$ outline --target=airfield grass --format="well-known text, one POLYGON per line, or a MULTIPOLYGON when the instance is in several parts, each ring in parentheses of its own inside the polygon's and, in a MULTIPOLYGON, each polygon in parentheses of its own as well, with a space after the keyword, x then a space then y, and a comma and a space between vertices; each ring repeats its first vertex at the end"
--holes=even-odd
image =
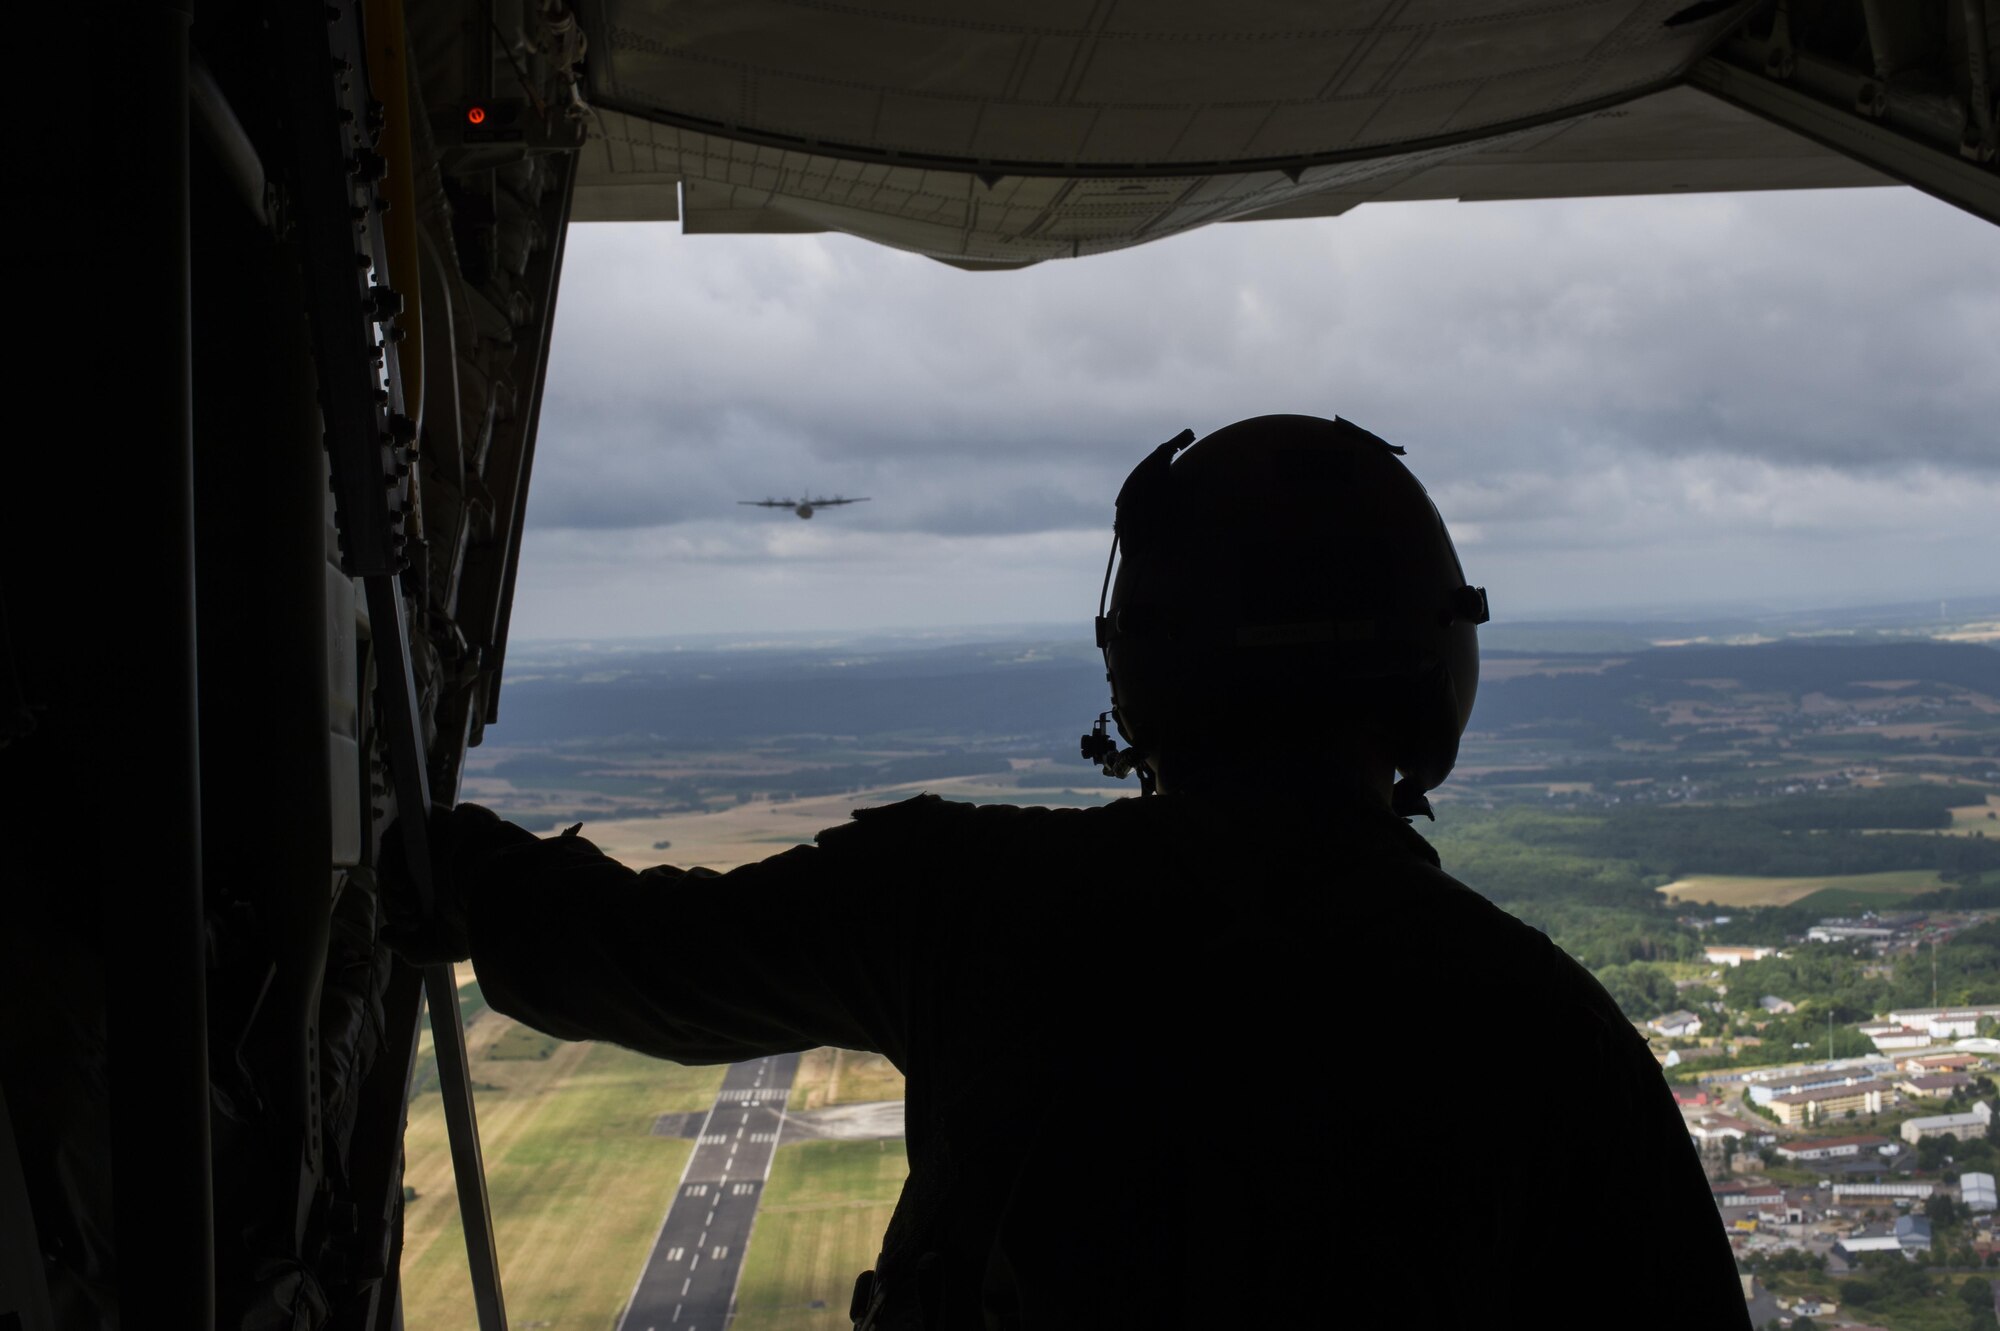
POLYGON ((1739 907, 1796 904, 1810 899, 1814 905, 1835 909, 1861 908, 1896 904, 1900 898, 1951 886, 1934 870, 1900 870, 1874 873, 1809 877, 1775 877, 1740 875, 1702 875, 1683 878, 1657 889, 1671 900, 1739 907))
POLYGON ((514 1024, 497 1038, 486 1052, 486 1057, 495 1060, 542 1060, 550 1057, 562 1042, 525 1025, 514 1024))
POLYGON ((835 1105, 905 1099, 904 1076, 882 1055, 827 1048, 820 1048, 803 1053, 786 1107, 792 1113, 835 1105))
MULTIPOLYGON (((606 1331, 623 1309, 690 1153, 692 1142, 650 1135, 655 1115, 708 1108, 726 1069, 680 1067, 608 1045, 557 1043, 546 1058, 491 1057, 516 1024, 496 1013, 481 1020, 468 1036, 488 1182, 510 1322, 558 1331, 606 1331)), ((475 1322, 440 1097, 433 1092, 416 1096, 407 1128, 405 1181, 418 1195, 407 1204, 402 1268, 405 1325, 430 1331, 475 1331, 475 1322)))
POLYGON ((849 1302, 856 1274, 874 1266, 882 1237, 907 1172, 907 1154, 902 1141, 814 1141, 778 1147, 744 1261, 731 1331, 847 1331, 849 1302))

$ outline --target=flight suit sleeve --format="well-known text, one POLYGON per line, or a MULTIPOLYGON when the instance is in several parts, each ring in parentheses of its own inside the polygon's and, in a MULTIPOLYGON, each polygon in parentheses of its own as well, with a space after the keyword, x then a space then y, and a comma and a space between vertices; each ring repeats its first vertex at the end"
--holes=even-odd
POLYGON ((605 1040, 682 1063, 714 1063, 828 1045, 882 1053, 901 1065, 909 995, 908 909, 895 874, 868 875, 866 866, 807 845, 717 876, 662 867, 635 873, 575 834, 540 840, 514 829, 462 863, 460 880, 474 962, 485 998, 495 1009, 566 1040, 605 1040))

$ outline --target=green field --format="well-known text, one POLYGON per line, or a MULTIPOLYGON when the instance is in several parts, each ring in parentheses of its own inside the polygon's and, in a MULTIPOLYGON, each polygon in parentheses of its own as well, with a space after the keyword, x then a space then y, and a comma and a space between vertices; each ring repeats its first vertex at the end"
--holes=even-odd
POLYGON ((1950 831, 1958 835, 1971 835, 1976 832, 1988 836, 2000 836, 2000 795, 1987 795, 1984 803, 1954 807, 1951 811, 1953 821, 1950 831))
MULTIPOLYGON (((608 1045, 556 1043, 547 1058, 489 1057, 517 1026, 496 1014, 481 1020, 471 1034, 473 1080, 483 1088, 476 1098, 510 1324, 560 1331, 608 1331, 624 1306, 692 1148, 688 1141, 651 1135, 652 1122, 659 1113, 707 1109, 726 1069, 680 1067, 608 1045)), ((405 1325, 425 1331, 474 1331, 475 1321, 439 1096, 433 1091, 414 1098, 406 1138, 406 1181, 419 1195, 407 1205, 403 1265, 405 1325)))
POLYGON ((907 1172, 907 1153, 901 1141, 821 1141, 779 1146, 745 1258, 731 1331, 847 1331, 849 1302, 856 1274, 874 1265, 884 1231, 907 1172))

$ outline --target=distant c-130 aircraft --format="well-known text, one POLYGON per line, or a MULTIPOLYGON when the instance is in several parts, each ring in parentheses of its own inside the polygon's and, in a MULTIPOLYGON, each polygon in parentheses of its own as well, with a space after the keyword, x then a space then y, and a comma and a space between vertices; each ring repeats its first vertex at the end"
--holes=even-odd
POLYGON ((846 498, 837 495, 831 498, 811 497, 794 500, 790 498, 777 499, 769 498, 757 501, 736 501, 741 505, 775 508, 790 508, 801 519, 810 519, 817 508, 869 501, 869 497, 846 498))

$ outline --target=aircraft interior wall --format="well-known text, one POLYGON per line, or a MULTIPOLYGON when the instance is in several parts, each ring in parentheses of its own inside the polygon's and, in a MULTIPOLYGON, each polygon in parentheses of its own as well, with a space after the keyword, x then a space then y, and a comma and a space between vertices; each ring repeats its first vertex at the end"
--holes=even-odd
MULTIPOLYGON (((134 7, 79 17, 29 105, 59 109, 57 173, 34 199, 28 316, 37 357, 0 489, 0 873, 9 907, 0 949, 0 1325, 387 1329, 398 1324, 402 1132, 424 994, 432 1002, 482 1326, 504 1326, 462 1047, 449 972, 411 968, 381 945, 377 882, 385 830, 401 819, 411 875, 427 888, 424 812, 453 801, 466 752, 495 723, 567 228, 574 215, 662 221, 691 206, 687 232, 816 230, 823 221, 976 269, 1132 244, 1182 225, 1254 213, 1332 216, 1372 197, 1423 197, 1475 176, 1491 194, 1645 190, 1672 178, 1674 114, 1592 122, 1592 154, 1629 157, 1633 170, 1564 172, 1559 104, 1474 163, 1475 126, 1447 147, 1384 143, 1379 163, 1340 147, 1131 191, 1151 209, 1089 201, 1116 179, 1179 180, 1162 161, 1092 178, 1056 144, 1033 144, 1048 174, 1001 176, 963 162, 891 163, 895 145, 860 144, 848 158, 653 107, 601 113, 588 102, 613 64, 603 5, 485 0, 356 0, 277 6, 234 0, 194 9, 134 7)), ((1788 183, 1861 183, 1916 174, 1960 205, 1995 219, 1992 5, 1861 40, 1880 5, 1811 6, 1819 27, 1862 51, 1885 92, 1880 115, 1825 110, 1859 68, 1783 86, 1734 65, 1702 85, 1698 63, 1736 42, 1774 50, 1768 7, 1649 3, 1631 21, 1701 9, 1700 28, 1660 35, 1633 95, 1712 93, 1746 114, 1702 125, 1702 181, 1746 189, 1777 151, 1788 183), (1962 98, 1963 151, 1938 147, 1933 83, 1962 98)), ((1280 24, 1253 5, 1235 23, 1280 24)), ((791 128, 827 113, 802 103, 791 128)))

